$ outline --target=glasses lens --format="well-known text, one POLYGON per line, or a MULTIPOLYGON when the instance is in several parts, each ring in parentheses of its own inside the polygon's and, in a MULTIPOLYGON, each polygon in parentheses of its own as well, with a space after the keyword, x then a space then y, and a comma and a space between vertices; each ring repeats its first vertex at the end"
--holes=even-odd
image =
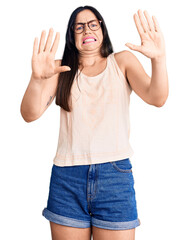
MULTIPOLYGON (((95 31, 99 29, 100 27, 100 22, 98 20, 94 20, 89 23, 89 28, 93 31, 95 31)), ((86 24, 77 23, 75 24, 73 30, 74 28, 75 33, 82 33, 84 29, 85 25, 86 24)))
POLYGON ((89 23, 89 28, 94 31, 98 30, 100 26, 100 25, 99 21, 95 20, 89 23))
POLYGON ((81 33, 82 32, 84 27, 83 24, 75 24, 74 27, 74 31, 77 33, 81 33))

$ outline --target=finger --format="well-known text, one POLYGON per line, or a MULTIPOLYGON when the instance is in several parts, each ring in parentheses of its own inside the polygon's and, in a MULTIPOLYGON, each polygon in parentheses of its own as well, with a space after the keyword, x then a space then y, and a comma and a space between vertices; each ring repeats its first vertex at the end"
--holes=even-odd
POLYGON ((139 46, 129 43, 124 44, 132 50, 141 52, 141 46, 139 46))
POLYGON ((44 50, 45 51, 49 51, 49 50, 51 46, 53 35, 53 28, 50 28, 46 43, 44 50))
POLYGON ((58 46, 60 38, 60 34, 61 33, 57 32, 55 38, 53 45, 51 49, 51 51, 54 55, 56 53, 58 46))
POLYGON ((141 25, 142 25, 144 33, 145 32, 149 31, 148 30, 148 27, 145 21, 144 17, 142 13, 142 10, 140 9, 139 8, 138 13, 139 17, 141 25))
POLYGON ((33 56, 36 56, 37 55, 38 45, 38 38, 35 38, 33 46, 33 56))
POLYGON ((134 19, 136 27, 140 36, 141 38, 141 36, 144 31, 141 25, 139 18, 137 14, 134 14, 134 19))
POLYGON ((70 71, 72 69, 68 66, 59 66, 61 67, 56 67, 55 70, 55 74, 58 73, 68 71, 70 71))
POLYGON ((152 16, 153 22, 154 22, 155 30, 156 32, 160 32, 161 30, 158 22, 155 16, 152 16))
POLYGON ((147 20, 148 26, 150 31, 155 31, 155 28, 152 20, 150 16, 146 10, 145 9, 144 14, 147 20))
POLYGON ((39 45, 39 52, 37 53, 43 52, 44 51, 44 47, 45 41, 46 31, 45 30, 43 31, 42 32, 39 45))

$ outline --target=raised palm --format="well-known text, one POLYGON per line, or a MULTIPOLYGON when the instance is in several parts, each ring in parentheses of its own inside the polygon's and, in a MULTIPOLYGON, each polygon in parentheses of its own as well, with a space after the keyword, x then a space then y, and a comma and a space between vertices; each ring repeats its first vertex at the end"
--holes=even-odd
POLYGON ((138 10, 138 15, 134 13, 134 20, 139 34, 141 39, 141 46, 139 46, 129 43, 124 44, 129 47, 132 51, 133 50, 137 51, 152 59, 157 59, 165 56, 165 45, 163 36, 156 18, 153 15, 152 20, 150 17, 147 11, 143 11, 147 21, 145 21, 145 19, 143 15, 141 10, 138 10))
POLYGON ((48 35, 47 40, 45 45, 45 38, 46 32, 42 31, 39 45, 39 49, 38 46, 38 38, 35 38, 34 43, 33 49, 32 64, 32 76, 38 79, 45 79, 49 78, 58 73, 66 71, 68 71, 71 69, 67 66, 58 66, 55 59, 54 60, 55 56, 58 46, 60 37, 60 33, 56 33, 55 39, 53 43, 52 48, 51 46, 53 34, 53 29, 51 28, 48 35))

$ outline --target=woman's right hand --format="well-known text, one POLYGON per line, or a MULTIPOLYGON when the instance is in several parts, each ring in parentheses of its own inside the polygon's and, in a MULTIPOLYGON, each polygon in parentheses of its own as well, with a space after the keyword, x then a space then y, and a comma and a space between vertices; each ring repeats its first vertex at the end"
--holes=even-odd
POLYGON ((50 78, 54 75, 61 72, 70 71, 70 67, 66 66, 57 66, 55 59, 54 61, 55 56, 58 46, 60 37, 60 33, 58 31, 56 34, 54 42, 52 46, 51 48, 51 46, 53 34, 53 29, 51 28, 48 35, 47 40, 45 45, 45 38, 46 32, 42 31, 39 45, 39 49, 38 46, 38 38, 35 38, 33 47, 32 66, 32 74, 33 78, 40 80, 42 80, 50 78))

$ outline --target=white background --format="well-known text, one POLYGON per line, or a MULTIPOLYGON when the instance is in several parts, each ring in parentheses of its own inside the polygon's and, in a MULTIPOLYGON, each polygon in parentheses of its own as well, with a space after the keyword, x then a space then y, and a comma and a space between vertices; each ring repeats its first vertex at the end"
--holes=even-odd
MULTIPOLYGON (((133 92, 131 96, 130 110, 131 128, 130 140, 134 153, 132 158, 133 170, 139 217, 142 225, 136 229, 136 240, 142 239, 149 240, 170 239, 174 240, 179 239, 185 240, 189 239, 188 226, 189 202, 188 185, 189 181, 188 166, 189 157, 188 148, 189 137, 188 92, 189 87, 188 78, 189 64, 188 60, 189 48, 188 21, 189 23, 187 1, 181 0, 176 2, 163 0, 153 1, 149 0, 141 1, 105 1, 99 0, 93 1, 31 0, 33 1, 14 0, 1 3, 0 25, 1 23, 0 52, 1 99, 0 104, 1 117, 0 132, 1 143, 0 158, 0 214, 1 223, 0 240, 13 239, 27 240, 40 239, 51 240, 49 222, 41 214, 47 200, 51 169, 58 141, 59 125, 59 108, 54 101, 40 119, 31 123, 25 123, 20 114, 20 106, 24 93, 29 82, 31 71, 31 61, 34 37, 39 37, 43 28, 48 32, 50 27, 60 32, 61 37, 56 59, 61 59, 64 48, 66 31, 68 20, 73 10, 79 6, 91 5, 97 8, 105 20, 115 52, 129 49, 125 45, 126 41, 140 45, 140 38, 133 19, 133 15, 138 9, 147 10, 151 16, 155 15, 158 20, 166 42, 167 65, 169 80, 169 96, 166 103, 161 109, 147 104, 133 92)), ((147 72, 151 77, 151 63, 149 59, 137 52, 132 51, 138 58, 147 72)))

